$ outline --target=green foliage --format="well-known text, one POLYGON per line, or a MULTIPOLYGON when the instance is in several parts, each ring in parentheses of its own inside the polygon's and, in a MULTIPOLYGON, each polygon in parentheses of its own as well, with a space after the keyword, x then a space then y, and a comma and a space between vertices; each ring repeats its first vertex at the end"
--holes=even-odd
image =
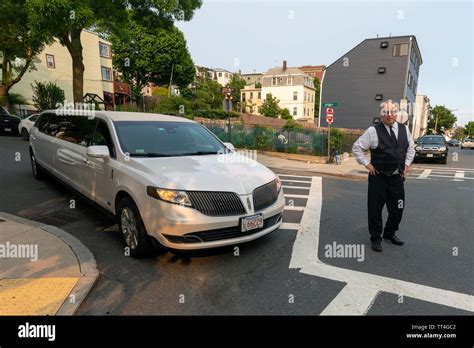
POLYGON ((255 88, 258 88, 256 89, 261 88, 262 88, 262 86, 260 82, 256 82, 255 84, 255 88))
POLYGON ((164 97, 168 96, 168 88, 164 87, 156 87, 153 91, 153 95, 155 96, 159 96, 164 97))
POLYGON ((289 108, 284 108, 283 110, 282 108, 280 114, 282 119, 284 119, 288 120, 292 119, 292 115, 291 115, 289 110, 287 109, 289 108))
POLYGON ((246 84, 245 80, 241 79, 239 75, 234 73, 229 83, 229 87, 233 88, 235 89, 234 100, 233 98, 234 107, 241 101, 240 96, 241 98, 241 94, 240 92, 246 85, 246 84))
MULTIPOLYGON (((218 109, 209 109, 207 110, 199 110, 191 111, 193 116, 206 118, 213 119, 226 119, 228 118, 228 114, 224 110, 218 109)), ((231 118, 234 118, 239 116, 240 115, 236 112, 231 111, 229 114, 231 118)))
POLYGON ((314 154, 320 156, 324 155, 324 149, 326 148, 327 140, 327 136, 321 133, 316 133, 316 132, 312 134, 311 144, 312 146, 312 150, 314 154))
POLYGON ((28 104, 28 103, 27 99, 23 96, 17 93, 9 93, 8 96, 8 105, 23 105, 28 104))
POLYGON ((470 138, 474 137, 474 121, 471 121, 467 123, 464 130, 465 131, 465 135, 470 138))
POLYGON ((30 86, 32 86, 33 94, 32 98, 33 104, 39 111, 42 111, 52 109, 56 109, 58 103, 64 103, 65 99, 64 91, 55 84, 51 82, 43 83, 35 81, 36 82, 30 86))
POLYGON ((110 36, 114 51, 113 62, 114 68, 121 73, 123 79, 127 82, 136 86, 135 94, 141 92, 141 88, 151 83, 168 87, 172 73, 172 84, 185 87, 193 81, 195 72, 194 64, 189 54, 184 36, 178 28, 174 27, 162 29, 147 28, 136 22, 129 21, 120 33, 110 36))
POLYGON ((444 106, 436 106, 429 110, 428 119, 428 126, 427 126, 429 133, 440 134, 443 127, 446 130, 452 128, 454 124, 457 120, 456 116, 448 109, 444 106))
POLYGON ((264 116, 276 118, 281 114, 281 110, 279 106, 279 99, 278 99, 274 97, 270 94, 269 93, 266 99, 265 99, 260 108, 260 113, 264 116))
POLYGON ((300 130, 305 128, 300 124, 296 122, 293 118, 289 118, 286 123, 283 127, 284 130, 300 130))
POLYGON ((345 143, 345 132, 338 128, 331 128, 330 137, 330 143, 331 151, 333 150, 337 150, 341 153, 343 149, 343 147, 345 143))
POLYGON ((223 109, 223 101, 224 97, 222 93, 220 84, 215 81, 207 79, 200 79, 194 83, 192 88, 185 88, 181 91, 181 95, 188 100, 189 100, 191 109, 195 110, 218 109, 223 109))
POLYGON ((20 81, 24 74, 28 71, 35 70, 36 57, 51 40, 43 32, 31 30, 30 18, 31 16, 27 9, 27 0, 2 0, 0 3, 0 21, 1 25, 0 36, 0 68, 3 72, 0 82, 0 97, 2 100, 2 104, 9 102, 8 94, 11 87, 20 81))
POLYGON ((269 150, 272 148, 274 136, 274 132, 272 129, 265 127, 256 127, 252 130, 251 135, 252 139, 253 137, 254 143, 254 148, 258 150, 269 150))

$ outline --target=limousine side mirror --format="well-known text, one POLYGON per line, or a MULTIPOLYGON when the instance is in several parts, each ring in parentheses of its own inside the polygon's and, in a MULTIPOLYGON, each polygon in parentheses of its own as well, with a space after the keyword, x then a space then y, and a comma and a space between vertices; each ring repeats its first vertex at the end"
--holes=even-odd
POLYGON ((235 148, 233 144, 228 142, 224 142, 224 145, 229 149, 232 151, 235 151, 235 148))
POLYGON ((104 145, 96 145, 92 146, 89 146, 86 153, 88 157, 95 158, 106 158, 110 157, 110 153, 108 147, 104 145))

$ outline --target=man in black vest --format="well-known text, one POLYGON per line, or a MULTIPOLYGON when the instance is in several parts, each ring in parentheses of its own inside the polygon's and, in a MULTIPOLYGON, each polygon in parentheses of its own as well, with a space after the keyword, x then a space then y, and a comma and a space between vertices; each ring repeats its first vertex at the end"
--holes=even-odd
POLYGON ((404 183, 406 175, 415 155, 414 143, 411 133, 405 125, 396 122, 399 108, 398 104, 389 100, 381 104, 381 122, 374 126, 368 128, 365 132, 354 144, 352 150, 357 162, 364 165, 369 171, 368 200, 368 223, 372 249, 378 252, 382 252, 382 238, 390 241, 397 246, 405 244, 395 235, 401 221, 405 202, 404 183), (382 211, 385 203, 389 214, 384 228, 383 226, 382 211), (369 162, 364 153, 370 148, 371 157, 369 162))

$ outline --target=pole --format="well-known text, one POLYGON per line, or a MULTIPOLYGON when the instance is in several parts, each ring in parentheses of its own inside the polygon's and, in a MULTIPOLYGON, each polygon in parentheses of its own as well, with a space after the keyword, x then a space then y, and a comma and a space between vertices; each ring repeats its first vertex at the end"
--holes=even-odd
POLYGON ((171 72, 170 77, 168 91, 168 97, 172 96, 171 95, 172 81, 173 77, 174 63, 173 63, 171 68, 171 72))
POLYGON ((328 164, 330 161, 330 137, 331 123, 328 123, 328 164))
POLYGON ((437 131, 438 115, 438 113, 436 113, 435 128, 434 130, 435 134, 438 134, 437 131))
POLYGON ((230 118, 231 104, 231 100, 229 99, 226 100, 227 105, 227 109, 228 127, 228 142, 231 143, 231 123, 230 118))

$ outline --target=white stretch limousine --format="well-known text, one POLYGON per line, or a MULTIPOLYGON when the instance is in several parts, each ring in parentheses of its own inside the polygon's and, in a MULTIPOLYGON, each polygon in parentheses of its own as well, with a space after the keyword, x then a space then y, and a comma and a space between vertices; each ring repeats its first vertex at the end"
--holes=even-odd
POLYGON ((210 248, 250 241, 272 232, 280 227, 285 203, 280 180, 272 171, 253 160, 237 154, 231 144, 222 142, 204 126, 184 118, 153 114, 118 112, 96 112, 94 117, 80 116, 81 110, 66 116, 58 115, 53 111, 45 111, 39 117, 30 133, 30 152, 33 174, 39 180, 46 171, 116 216, 118 225, 131 256, 140 257, 148 254, 152 245, 181 250, 210 248))

